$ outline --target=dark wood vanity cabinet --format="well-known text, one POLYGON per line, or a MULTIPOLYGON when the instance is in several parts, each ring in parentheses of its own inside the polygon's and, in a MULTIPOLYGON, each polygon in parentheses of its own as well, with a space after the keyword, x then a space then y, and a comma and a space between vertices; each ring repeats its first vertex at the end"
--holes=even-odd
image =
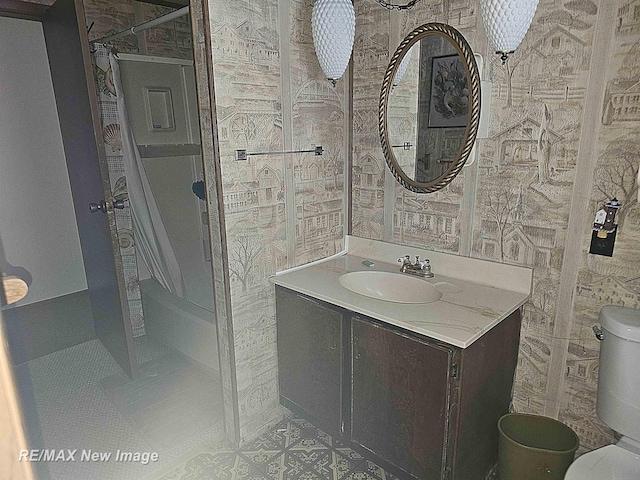
POLYGON ((353 315, 351 322, 352 353, 352 394, 351 439, 388 461, 420 479, 440 479, 445 467, 445 453, 449 416, 449 401, 455 372, 454 349, 431 344, 389 329, 353 315))
POLYGON ((310 420, 332 435, 342 435, 343 425, 342 411, 343 351, 343 315, 340 311, 312 298, 278 287, 276 298, 277 320, 277 335, 280 395, 282 402, 286 407, 304 411, 310 420))
POLYGON ((385 466, 401 477, 425 480, 484 480, 497 461, 498 441, 497 421, 509 408, 518 352, 520 325, 520 310, 516 311, 465 349, 449 345, 322 302, 276 286, 279 373, 282 404, 306 416, 319 427, 376 455, 385 466))

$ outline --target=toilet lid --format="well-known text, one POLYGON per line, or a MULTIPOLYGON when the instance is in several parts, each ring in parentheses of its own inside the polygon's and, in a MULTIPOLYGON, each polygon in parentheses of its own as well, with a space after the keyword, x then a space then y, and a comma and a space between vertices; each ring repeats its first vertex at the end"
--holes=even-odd
POLYGON ((564 480, 600 480, 604 479, 619 480, 636 480, 640 479, 640 455, 629 451, 614 445, 611 445, 592 451, 583 455, 573 462, 568 470, 564 480))

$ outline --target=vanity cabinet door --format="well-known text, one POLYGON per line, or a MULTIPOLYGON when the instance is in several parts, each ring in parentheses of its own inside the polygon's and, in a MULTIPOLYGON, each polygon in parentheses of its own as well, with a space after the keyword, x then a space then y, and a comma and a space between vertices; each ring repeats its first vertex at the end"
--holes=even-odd
POLYGON ((342 435, 342 353, 343 349, 342 334, 343 315, 340 311, 331 308, 314 299, 277 287, 276 294, 277 324, 277 339, 280 395, 285 406, 304 411, 309 420, 316 423, 319 427, 334 435, 342 435))
POLYGON ((447 439, 452 350, 427 343, 354 316, 351 325, 352 353, 352 392, 351 439, 369 449, 379 456, 421 480, 442 479, 445 472, 445 451, 447 439))

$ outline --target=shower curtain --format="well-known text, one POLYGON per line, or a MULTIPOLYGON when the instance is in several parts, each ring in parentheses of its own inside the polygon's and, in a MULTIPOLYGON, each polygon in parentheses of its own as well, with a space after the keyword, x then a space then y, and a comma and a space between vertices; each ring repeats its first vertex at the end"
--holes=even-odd
POLYGON ((137 250, 150 273, 163 287, 187 300, 186 290, 182 274, 174 251, 171 245, 166 229, 164 225, 139 153, 131 123, 130 123, 120 76, 119 64, 116 57, 110 52, 109 57, 114 86, 117 96, 118 115, 122 139, 122 148, 125 174, 128 194, 132 216, 132 223, 137 250))

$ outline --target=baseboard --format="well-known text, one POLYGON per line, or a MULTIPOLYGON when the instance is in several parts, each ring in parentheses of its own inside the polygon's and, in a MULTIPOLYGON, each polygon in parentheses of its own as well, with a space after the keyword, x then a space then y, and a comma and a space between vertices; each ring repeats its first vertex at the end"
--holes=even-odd
POLYGON ((13 365, 17 365, 43 356, 96 338, 88 292, 86 290, 22 306, 6 309, 2 312, 9 349, 13 365))

